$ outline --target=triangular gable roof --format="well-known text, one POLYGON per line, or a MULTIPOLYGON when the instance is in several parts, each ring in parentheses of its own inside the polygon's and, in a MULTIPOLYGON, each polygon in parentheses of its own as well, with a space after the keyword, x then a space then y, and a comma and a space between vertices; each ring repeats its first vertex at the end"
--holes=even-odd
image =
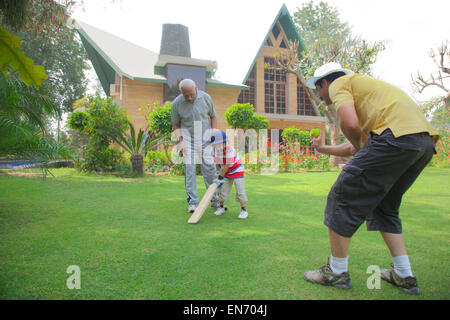
POLYGON ((167 83, 166 77, 154 74, 154 66, 158 59, 158 53, 154 52, 113 35, 109 33, 82 22, 76 20, 75 25, 104 90, 109 96, 109 85, 115 82, 115 71, 121 76, 125 76, 133 80, 157 82, 167 83))
MULTIPOLYGON (((115 72, 120 76, 124 76, 133 80, 153 82, 167 83, 167 79, 163 76, 155 73, 155 66, 160 67, 162 61, 171 61, 169 56, 161 56, 157 53, 87 24, 77 20, 74 25, 79 34, 85 48, 103 88, 106 94, 110 95, 110 84, 115 83, 115 72)), ((211 85, 243 89, 248 88, 244 85, 227 83, 214 79, 207 79, 207 83, 211 85)), ((190 58, 192 65, 203 65, 208 68, 216 62, 190 58)))
POLYGON ((306 51, 306 48, 296 26, 285 4, 284 3, 276 16, 260 46, 260 47, 252 62, 242 83, 245 84, 251 72, 262 49, 266 44, 266 43, 269 38, 271 32, 277 22, 279 21, 285 33, 288 40, 299 40, 299 57, 302 51, 306 51))

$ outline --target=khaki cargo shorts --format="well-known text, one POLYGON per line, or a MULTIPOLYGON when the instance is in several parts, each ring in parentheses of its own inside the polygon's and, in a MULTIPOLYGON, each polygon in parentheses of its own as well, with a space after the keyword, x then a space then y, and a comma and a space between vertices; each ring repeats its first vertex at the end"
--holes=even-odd
POLYGON ((234 179, 224 178, 225 181, 220 189, 219 194, 219 199, 221 202, 225 202, 229 200, 229 197, 231 189, 234 183, 236 190, 236 198, 235 198, 237 202, 246 202, 248 201, 245 190, 245 182, 244 178, 236 178, 234 179))

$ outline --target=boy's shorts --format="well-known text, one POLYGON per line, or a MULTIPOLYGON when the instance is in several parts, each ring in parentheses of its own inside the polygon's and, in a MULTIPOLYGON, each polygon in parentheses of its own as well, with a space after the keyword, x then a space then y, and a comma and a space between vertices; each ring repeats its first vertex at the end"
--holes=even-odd
POLYGON ((248 201, 245 190, 245 182, 244 178, 236 178, 234 179, 224 178, 225 181, 220 189, 219 195, 219 199, 222 203, 229 200, 230 191, 234 183, 236 190, 236 201, 239 202, 246 202, 248 201))
POLYGON ((368 230, 398 234, 402 233, 402 225, 399 216, 399 209, 403 195, 413 183, 432 158, 435 151, 433 138, 427 133, 420 133, 407 135, 395 138, 390 130, 388 129, 380 135, 371 133, 367 142, 361 150, 346 164, 329 192, 325 213, 324 224, 338 234, 344 237, 351 237, 365 220, 368 230))

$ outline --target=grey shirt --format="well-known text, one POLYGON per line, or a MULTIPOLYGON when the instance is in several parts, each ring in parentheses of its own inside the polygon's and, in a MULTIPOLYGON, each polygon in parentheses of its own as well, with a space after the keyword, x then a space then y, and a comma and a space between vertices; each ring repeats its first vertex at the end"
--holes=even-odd
POLYGON ((193 103, 186 100, 182 94, 178 96, 173 100, 171 112, 171 118, 172 124, 176 124, 180 125, 181 129, 186 129, 192 136, 194 133, 194 121, 201 121, 202 125, 202 135, 207 130, 211 128, 211 118, 216 116, 216 111, 212 100, 209 94, 201 90, 197 89, 197 97, 193 103))

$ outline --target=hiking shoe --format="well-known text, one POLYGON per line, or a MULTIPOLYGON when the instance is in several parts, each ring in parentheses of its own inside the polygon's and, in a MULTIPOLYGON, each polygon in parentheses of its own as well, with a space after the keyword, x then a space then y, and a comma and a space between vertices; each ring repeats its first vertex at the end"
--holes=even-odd
POLYGON ((392 269, 380 269, 380 275, 382 279, 398 287, 404 291, 410 294, 418 294, 419 292, 416 277, 411 277, 411 276, 404 278, 399 277, 394 271, 393 269, 393 265, 391 265, 392 269))
POLYGON ((214 215, 219 216, 223 214, 227 209, 227 207, 219 207, 214 213, 214 215))
POLYGON ((248 212, 244 210, 242 210, 239 215, 238 218, 241 219, 246 219, 248 216, 248 212))
POLYGON ((193 213, 195 211, 196 207, 196 205, 189 205, 188 208, 188 212, 193 213))
POLYGON ((332 286, 343 289, 351 289, 351 280, 348 272, 345 272, 339 275, 333 273, 329 264, 329 257, 328 259, 328 263, 320 267, 316 270, 307 271, 303 274, 303 278, 307 281, 314 283, 320 284, 326 286, 332 286))

